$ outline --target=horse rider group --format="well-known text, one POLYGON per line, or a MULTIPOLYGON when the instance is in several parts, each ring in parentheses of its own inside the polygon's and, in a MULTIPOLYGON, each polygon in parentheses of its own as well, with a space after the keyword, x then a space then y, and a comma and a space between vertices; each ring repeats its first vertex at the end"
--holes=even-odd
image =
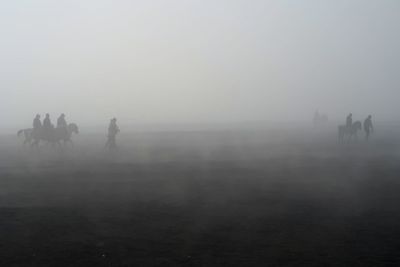
MULTIPOLYGON (((373 131, 374 130, 372 122, 372 117, 370 114, 364 121, 363 126, 366 136, 366 140, 368 140, 370 135, 373 131)), ((352 126, 353 122, 352 117, 352 113, 351 113, 347 116, 346 121, 346 127, 349 128, 352 126)))
MULTIPOLYGON (((50 140, 54 139, 55 128, 58 132, 64 130, 68 132, 66 119, 65 118, 65 114, 60 115, 57 120, 57 124, 56 129, 51 121, 50 115, 46 114, 45 118, 42 124, 41 117, 38 113, 33 121, 33 126, 32 137, 35 139, 44 138, 42 139, 50 140)), ((116 150, 117 148, 116 140, 116 136, 120 131, 120 130, 117 124, 117 119, 113 118, 110 122, 108 129, 107 141, 105 147, 110 150, 116 150)))
MULTIPOLYGON (((37 114, 33 121, 33 127, 32 136, 40 136, 41 133, 46 139, 51 139, 55 129, 53 124, 51 122, 50 115, 47 113, 44 120, 42 125, 41 119, 41 115, 37 114)), ((116 137, 120 130, 117 124, 117 119, 113 118, 110 122, 108 129, 107 141, 104 147, 110 150, 117 150, 116 137)), ((363 126, 366 136, 366 140, 368 140, 370 135, 374 129, 372 122, 372 117, 370 114, 364 121, 363 126)), ((64 128, 67 133, 67 123, 65 118, 65 114, 61 114, 57 120, 57 129, 63 130, 64 128)), ((352 112, 346 117, 346 128, 349 129, 353 126, 352 112)))
MULTIPOLYGON (((54 131, 54 126, 51 122, 51 119, 49 114, 47 113, 44 120, 43 121, 43 125, 40 118, 41 117, 38 113, 33 121, 33 130, 32 134, 35 136, 36 135, 43 134, 47 139, 50 138, 54 131)), ((61 114, 57 120, 57 128, 59 129, 63 129, 67 132, 67 123, 65 118, 65 114, 61 114)))

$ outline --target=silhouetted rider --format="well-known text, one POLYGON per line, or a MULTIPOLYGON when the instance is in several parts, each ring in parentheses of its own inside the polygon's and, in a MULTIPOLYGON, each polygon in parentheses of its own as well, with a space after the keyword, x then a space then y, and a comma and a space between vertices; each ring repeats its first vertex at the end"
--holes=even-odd
POLYGON ((116 136, 120 131, 120 130, 116 123, 117 121, 116 117, 115 119, 114 117, 110 122, 108 130, 108 139, 105 147, 111 150, 115 150, 117 148, 116 141, 116 136))
POLYGON ((373 130, 372 117, 370 114, 365 120, 364 123, 364 130, 366 134, 366 140, 368 140, 371 132, 373 132, 373 130))
POLYGON ((38 114, 37 114, 34 119, 33 122, 33 129, 31 135, 34 139, 39 138, 42 130, 42 123, 40 119, 40 115, 38 114))
POLYGON ((47 113, 45 118, 43 122, 43 129, 45 137, 45 138, 50 139, 51 139, 53 132, 54 127, 52 123, 51 122, 50 115, 47 113))
POLYGON ((59 118, 57 120, 57 128, 65 128, 67 127, 67 123, 65 118, 65 114, 61 114, 59 118))
POLYGON ((35 129, 36 130, 41 128, 42 126, 41 119, 40 121, 40 116, 41 115, 37 114, 34 119, 33 122, 33 129, 35 129))
POLYGON ((352 113, 351 113, 347 116, 346 121, 346 127, 351 127, 352 125, 352 113))
POLYGON ((50 115, 47 113, 45 118, 43 122, 43 127, 46 128, 52 128, 53 126, 51 122, 50 115))

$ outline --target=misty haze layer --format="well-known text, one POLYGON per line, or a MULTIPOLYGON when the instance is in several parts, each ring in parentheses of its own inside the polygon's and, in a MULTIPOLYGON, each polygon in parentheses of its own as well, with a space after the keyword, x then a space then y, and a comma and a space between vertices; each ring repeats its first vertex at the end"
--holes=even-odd
POLYGON ((115 116, 126 123, 219 122, 273 120, 308 120, 317 108, 329 114, 331 118, 343 118, 349 111, 362 119, 370 113, 380 120, 398 120, 399 78, 398 74, 400 38, 398 28, 400 21, 400 2, 392 0, 380 1, 365 0, 341 1, 251 1, 233 0, 107 1, 59 1, 39 0, 35 1, 3 1, 0 10, 0 56, 2 63, 0 69, 1 88, 0 115, 2 126, 30 125, 34 114, 50 112, 54 117, 64 111, 68 118, 81 124, 100 124, 115 116))

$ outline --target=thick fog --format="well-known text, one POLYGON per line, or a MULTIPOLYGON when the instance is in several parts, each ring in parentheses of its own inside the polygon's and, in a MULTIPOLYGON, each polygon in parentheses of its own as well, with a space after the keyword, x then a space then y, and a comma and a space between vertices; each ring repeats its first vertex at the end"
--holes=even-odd
POLYGON ((35 1, 3 1, 0 8, 0 78, 1 82, 0 119, 2 127, 30 125, 35 114, 51 113, 54 118, 64 111, 70 120, 89 125, 107 124, 110 118, 116 116, 123 123, 155 123, 275 121, 309 120, 316 109, 342 120, 350 111, 362 119, 371 112, 377 120, 397 120, 399 112, 400 86, 399 68, 400 56, 398 50, 400 46, 400 2, 395 0, 287 1, 198 0, 106 1, 39 0, 35 1))

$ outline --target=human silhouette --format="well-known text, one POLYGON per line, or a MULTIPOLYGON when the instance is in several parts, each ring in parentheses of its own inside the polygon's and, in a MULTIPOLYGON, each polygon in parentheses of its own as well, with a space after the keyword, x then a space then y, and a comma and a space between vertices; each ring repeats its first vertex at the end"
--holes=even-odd
POLYGON ((116 136, 120 131, 120 130, 116 123, 118 119, 114 118, 112 119, 111 119, 108 130, 108 139, 105 146, 107 148, 110 150, 115 150, 117 149, 116 140, 116 136))
POLYGON ((374 131, 373 130, 372 117, 370 114, 365 120, 364 123, 364 130, 366 134, 366 139, 368 142, 370 134, 370 133, 374 131))
POLYGON ((50 115, 47 113, 43 122, 43 127, 48 128, 52 128, 52 126, 53 126, 51 122, 50 115))
POLYGON ((346 127, 350 128, 351 126, 352 128, 352 123, 353 125, 352 120, 352 113, 351 113, 347 116, 346 121, 346 127))
POLYGON ((40 119, 40 116, 41 115, 37 114, 34 119, 33 122, 33 129, 36 130, 41 128, 42 127, 42 123, 40 119))
POLYGON ((57 120, 57 128, 65 128, 67 127, 67 123, 65 118, 65 114, 61 114, 59 118, 57 120))
POLYGON ((51 122, 50 115, 47 113, 45 118, 43 122, 43 130, 44 134, 47 139, 50 139, 53 132, 54 127, 52 123, 51 122))
MULTIPOLYGON (((38 114, 37 114, 34 119, 33 122, 33 128, 32 132, 31 137, 35 138, 39 136, 42 130, 42 123, 40 117, 42 117, 38 114)), ((29 142, 30 141, 26 141, 25 143, 29 142)), ((27 136, 26 133, 25 135, 27 136)))

